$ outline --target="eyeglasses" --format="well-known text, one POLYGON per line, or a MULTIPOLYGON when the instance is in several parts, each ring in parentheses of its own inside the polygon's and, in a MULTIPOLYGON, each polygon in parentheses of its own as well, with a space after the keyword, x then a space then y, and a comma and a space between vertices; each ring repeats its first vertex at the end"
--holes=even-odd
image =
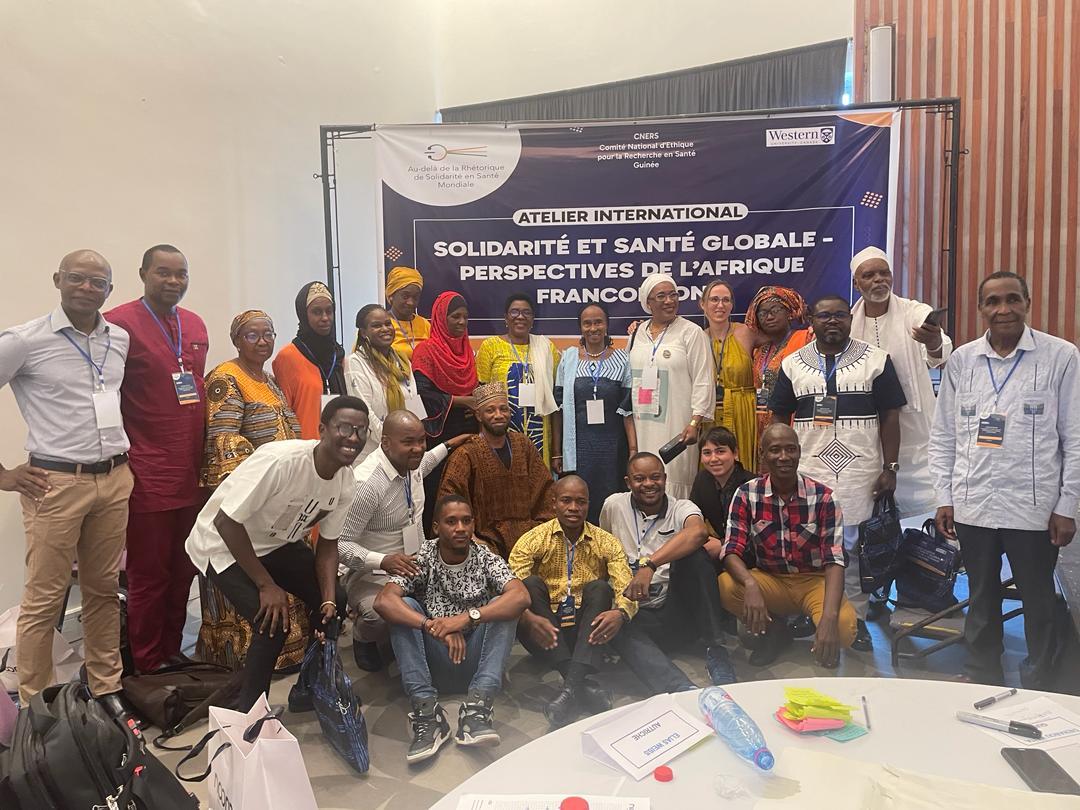
POLYGON ((775 307, 763 308, 759 308, 757 313, 759 318, 764 318, 779 315, 787 311, 785 307, 779 306, 773 306, 775 307))
POLYGON ((265 340, 267 342, 273 342, 276 337, 276 333, 273 331, 266 331, 260 332, 250 331, 242 334, 241 336, 244 341, 253 345, 257 343, 261 340, 265 340))
POLYGON ((814 319, 822 322, 835 321, 844 321, 851 317, 850 312, 840 311, 834 311, 830 312, 820 312, 812 314, 814 319))
POLYGON ((717 304, 722 304, 727 305, 733 303, 733 298, 725 296, 721 297, 715 296, 711 296, 707 299, 708 303, 717 304))
POLYGON ((533 313, 531 309, 526 309, 512 308, 507 311, 507 315, 512 318, 523 318, 532 317, 533 313))
POLYGON ((650 298, 654 301, 660 303, 671 301, 677 302, 679 297, 677 289, 676 291, 654 293, 650 298))
POLYGON ((360 440, 365 440, 371 431, 369 426, 362 427, 345 422, 339 422, 334 428, 336 435, 343 439, 347 439, 355 434, 360 440))
POLYGON ((98 292, 104 292, 108 290, 111 282, 108 278, 97 276, 89 276, 82 273, 65 271, 62 275, 66 282, 75 287, 80 287, 89 282, 92 289, 98 292))

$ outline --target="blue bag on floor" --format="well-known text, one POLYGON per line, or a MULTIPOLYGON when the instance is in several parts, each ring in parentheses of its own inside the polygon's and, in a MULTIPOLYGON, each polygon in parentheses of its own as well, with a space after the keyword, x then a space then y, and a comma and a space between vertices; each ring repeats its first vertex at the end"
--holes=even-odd
POLYGON ((936 614, 958 603, 954 591, 957 574, 962 565, 960 550, 939 534, 933 520, 927 520, 921 529, 907 529, 904 533, 904 561, 896 577, 897 603, 900 607, 921 608, 936 614))
MULTIPOLYGON (((310 690, 312 702, 323 732, 330 744, 349 765, 360 774, 367 773, 370 764, 368 734, 365 720, 361 711, 362 702, 353 692, 351 680, 345 672, 338 653, 337 638, 340 628, 340 621, 336 619, 327 624, 325 642, 315 641, 306 652, 295 691, 310 690)), ((295 697, 290 694, 290 709, 295 697)))

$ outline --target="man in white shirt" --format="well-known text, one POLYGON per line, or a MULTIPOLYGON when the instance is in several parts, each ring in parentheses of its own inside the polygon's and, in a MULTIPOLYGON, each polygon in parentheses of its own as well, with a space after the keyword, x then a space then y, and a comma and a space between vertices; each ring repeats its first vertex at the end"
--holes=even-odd
POLYGON ((407 577, 417 576, 416 557, 423 540, 422 525, 425 503, 423 479, 440 465, 450 450, 468 440, 469 435, 456 437, 425 452, 426 435, 420 419, 406 409, 390 412, 383 422, 381 445, 354 469, 357 485, 339 543, 339 561, 347 570, 344 580, 350 606, 355 612, 353 651, 357 666, 366 671, 379 671, 384 664, 377 644, 387 636, 386 624, 374 608, 374 602, 386 582, 386 574, 407 577))
POLYGON ((1020 665, 1020 681, 1026 689, 1048 689, 1056 654, 1054 570, 1060 548, 1072 542, 1080 494, 1080 353, 1073 344, 1025 325, 1031 298, 1024 278, 1004 270, 987 276, 978 289, 979 309, 989 328, 984 336, 955 350, 941 383, 930 447, 931 472, 940 499, 935 521, 940 532, 959 541, 969 579, 971 601, 964 626, 970 679, 995 685, 1002 683, 1001 554, 1006 554, 1022 600, 1028 656, 1020 665))
POLYGON ((340 396, 329 401, 320 415, 319 440, 287 440, 262 444, 215 491, 198 518, 185 547, 194 565, 212 581, 255 630, 244 663, 239 695, 232 708, 246 712, 269 687, 273 669, 290 627, 287 591, 305 602, 312 612, 312 627, 344 612, 345 594, 337 586, 337 544, 355 486, 351 466, 366 442, 368 427, 367 406, 356 397, 340 396), (314 553, 305 540, 316 523, 320 529, 314 553))
POLYGON ((133 479, 128 462, 129 439, 123 429, 119 397, 130 341, 127 331, 106 321, 99 311, 112 290, 110 263, 93 250, 80 250, 64 256, 52 280, 60 294, 60 305, 49 314, 0 332, 0 386, 10 384, 28 429, 28 462, 8 470, 0 466, 0 490, 20 492, 26 543, 25 581, 17 629, 16 650, 20 697, 24 704, 53 681, 52 643, 54 630, 71 577, 72 563, 78 559, 87 675, 90 689, 115 716, 124 713, 117 696, 121 689, 120 622, 117 588, 133 479))
POLYGON ((662 460, 651 452, 639 452, 629 459, 625 481, 630 491, 611 495, 605 500, 600 517, 601 528, 617 537, 627 555, 633 574, 625 595, 639 604, 635 625, 659 645, 701 637, 706 642, 705 660, 712 684, 717 685, 732 683, 736 678, 730 655, 723 645, 724 611, 721 602, 714 565, 703 547, 708 538, 708 531, 700 510, 691 500, 670 497, 666 493, 667 476, 662 460))

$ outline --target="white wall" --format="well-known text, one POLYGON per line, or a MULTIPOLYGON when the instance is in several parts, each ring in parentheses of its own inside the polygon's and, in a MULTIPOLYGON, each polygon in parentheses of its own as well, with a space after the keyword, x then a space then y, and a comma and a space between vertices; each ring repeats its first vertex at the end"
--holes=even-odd
POLYGON ((663 4, 648 0, 536 0, 510 3, 503 0, 448 0, 438 5, 436 48, 436 76, 439 107, 448 107, 559 90, 665 72, 853 36, 854 0, 679 0, 663 4))
MULTIPOLYGON (((184 304, 204 316, 210 331, 212 363, 233 355, 227 332, 230 319, 242 309, 259 306, 272 312, 283 345, 295 333, 294 294, 304 281, 325 278, 321 184, 311 176, 319 170, 318 125, 362 121, 430 121, 436 106, 423 3, 418 0, 68 0, 55 2, 0 1, 0 244, 3 249, 0 325, 22 322, 52 309, 58 300, 50 278, 61 255, 81 246, 97 249, 113 263, 116 290, 107 307, 141 294, 136 271, 143 249, 157 242, 173 242, 188 254, 193 282, 184 304)), ((22 580, 23 539, 17 495, 0 492, 0 609, 18 602, 22 580)), ((0 392, 0 462, 9 467, 24 460, 25 429, 8 388, 0 392)), ((373 257, 373 227, 363 221, 356 230, 368 234, 364 257, 373 257)), ((355 295, 374 295, 374 268, 369 259, 370 283, 355 295)), ((359 171, 356 182, 370 189, 372 181, 359 171)))

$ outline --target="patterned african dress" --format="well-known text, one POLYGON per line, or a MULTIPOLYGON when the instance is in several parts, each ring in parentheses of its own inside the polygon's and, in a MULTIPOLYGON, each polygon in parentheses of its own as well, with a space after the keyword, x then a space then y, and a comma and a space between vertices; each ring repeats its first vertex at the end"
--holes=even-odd
POLYGON ((740 461, 751 470, 756 466, 758 427, 755 412, 756 394, 751 356, 730 331, 723 341, 710 339, 716 372, 717 393, 713 424, 727 428, 736 436, 740 461))
MULTIPOLYGON (((214 368, 206 377, 207 407, 207 428, 203 464, 200 480, 202 486, 214 488, 260 445, 273 441, 301 438, 300 425, 281 390, 268 374, 266 382, 255 380, 234 361, 227 361, 214 368)), ((241 665, 252 636, 251 626, 235 610, 227 598, 200 572, 199 581, 202 610, 202 623, 197 644, 197 655, 202 660, 237 668, 241 665)), ((308 610, 302 601, 289 595, 290 630, 276 666, 278 670, 294 668, 302 661, 310 635, 308 610)))
POLYGON ((551 454, 551 414, 542 416, 532 407, 519 406, 519 387, 522 382, 538 382, 538 375, 533 363, 547 362, 547 379, 553 383, 554 370, 559 364, 560 352, 548 339, 542 339, 550 349, 550 358, 530 357, 530 346, 513 346, 502 337, 490 337, 481 344, 476 357, 477 379, 482 383, 501 381, 506 384, 511 408, 511 429, 524 434, 530 439, 543 459, 546 466, 550 466, 551 454))
MULTIPOLYGON (((779 375, 781 365, 784 359, 805 346, 813 337, 810 328, 793 330, 780 344, 770 343, 755 348, 753 354, 753 384, 756 390, 755 397, 756 402, 757 434, 759 437, 771 420, 772 415, 767 406, 773 388, 779 375)), ((748 466, 757 466, 756 462, 748 466)))

